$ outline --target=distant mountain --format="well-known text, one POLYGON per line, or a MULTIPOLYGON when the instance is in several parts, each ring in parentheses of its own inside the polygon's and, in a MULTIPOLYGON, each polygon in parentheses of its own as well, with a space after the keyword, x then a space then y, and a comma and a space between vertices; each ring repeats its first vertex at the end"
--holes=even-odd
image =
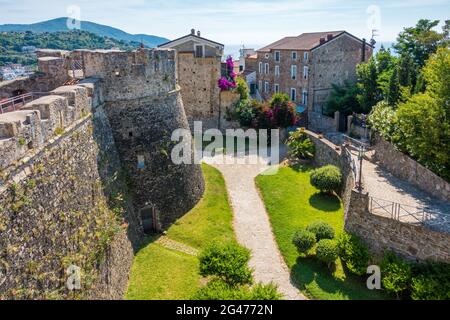
MULTIPOLYGON (((141 40, 147 47, 155 47, 170 40, 152 35, 147 35, 141 34, 135 35, 127 33, 119 29, 86 21, 80 21, 81 30, 93 33, 99 36, 104 36, 118 40, 141 43, 141 40)), ((52 20, 30 24, 10 24, 0 25, 0 32, 20 32, 31 31, 37 33, 50 32, 48 33, 57 32, 70 31, 67 26, 67 18, 58 18, 52 20)))

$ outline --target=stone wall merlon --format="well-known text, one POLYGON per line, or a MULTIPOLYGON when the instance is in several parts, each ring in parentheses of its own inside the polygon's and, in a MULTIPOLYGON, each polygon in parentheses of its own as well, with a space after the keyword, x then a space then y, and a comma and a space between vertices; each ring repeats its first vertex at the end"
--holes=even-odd
POLYGON ((82 85, 59 87, 52 91, 50 95, 41 97, 25 105, 21 110, 0 115, 0 169, 4 169, 23 157, 32 149, 37 148, 41 146, 54 137, 57 133, 88 114, 92 111, 92 107, 93 101, 99 102, 96 95, 98 91, 94 80, 91 84, 86 83, 82 85))

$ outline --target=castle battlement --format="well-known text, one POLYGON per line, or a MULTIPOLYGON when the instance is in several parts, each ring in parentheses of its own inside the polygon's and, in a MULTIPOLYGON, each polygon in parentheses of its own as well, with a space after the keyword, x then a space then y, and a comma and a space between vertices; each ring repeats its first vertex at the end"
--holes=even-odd
MULTIPOLYGON (((142 49, 132 52, 109 50, 79 50, 71 52, 54 50, 41 50, 38 54, 38 60, 40 71, 46 79, 51 78, 65 79, 61 74, 70 74, 69 66, 76 61, 85 77, 75 85, 60 86, 52 90, 45 95, 21 107, 20 111, 0 114, 0 170, 3 170, 25 156, 30 149, 40 148, 56 135, 75 122, 89 114, 97 107, 105 102, 112 102, 145 98, 151 97, 160 98, 177 89, 176 74, 175 51, 167 49, 153 50, 142 49)), ((27 91, 22 82, 20 90, 27 91)))
POLYGON ((47 95, 39 98, 25 105, 18 111, 0 114, 0 170, 3 170, 17 161, 26 156, 31 149, 39 149, 56 136, 61 135, 67 127, 71 126, 75 122, 88 115, 99 103, 99 98, 95 94, 98 92, 95 87, 96 80, 87 80, 79 85, 58 87, 47 95))

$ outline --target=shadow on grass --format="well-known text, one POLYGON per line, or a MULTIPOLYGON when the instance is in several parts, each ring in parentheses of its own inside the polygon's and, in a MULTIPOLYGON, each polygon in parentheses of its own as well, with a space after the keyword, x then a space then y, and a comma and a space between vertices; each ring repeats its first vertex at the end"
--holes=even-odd
MULTIPOLYGON (((320 289, 326 293, 325 295, 313 298, 322 300, 333 299, 337 299, 342 298, 352 300, 371 300, 390 299, 383 292, 377 291, 371 291, 365 287, 365 280, 361 277, 357 277, 346 273, 345 279, 338 279, 333 276, 333 268, 329 269, 327 266, 316 260, 316 258, 312 256, 306 257, 299 257, 296 262, 291 271, 291 279, 294 285, 299 289, 304 290, 315 282, 315 283, 320 289)), ((311 292, 307 292, 309 296, 313 296, 311 292)))
POLYGON ((292 163, 290 166, 295 172, 300 173, 305 173, 310 171, 314 168, 313 167, 310 163, 306 162, 306 163, 299 162, 297 163, 292 163))
POLYGON ((333 212, 337 211, 342 208, 341 207, 342 205, 340 199, 335 195, 326 194, 322 193, 317 193, 313 195, 312 195, 309 200, 310 205, 316 209, 326 212, 333 212))
POLYGON ((136 256, 138 253, 157 241, 162 237, 162 234, 152 234, 150 235, 145 235, 142 239, 139 244, 139 246, 135 253, 136 256))

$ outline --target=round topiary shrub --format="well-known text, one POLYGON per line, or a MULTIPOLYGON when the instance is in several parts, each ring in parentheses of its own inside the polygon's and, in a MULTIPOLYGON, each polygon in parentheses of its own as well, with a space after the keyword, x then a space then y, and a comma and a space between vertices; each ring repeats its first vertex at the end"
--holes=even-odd
POLYGON ((293 239, 293 243, 296 247, 298 251, 301 255, 306 253, 313 248, 316 243, 316 237, 313 233, 306 230, 306 229, 302 229, 298 231, 294 235, 293 239))
POLYGON ((335 238, 335 231, 331 225, 327 223, 323 222, 315 222, 307 227, 306 230, 312 233, 316 236, 316 241, 327 239, 331 240, 335 238))
POLYGON ((317 245, 316 254, 317 259, 322 262, 327 264, 329 267, 337 260, 339 251, 338 250, 337 244, 333 240, 325 239, 320 241, 319 241, 317 245))
POLYGON ((312 185, 324 193, 331 193, 336 192, 340 189, 342 182, 342 174, 339 168, 335 166, 330 165, 315 170, 311 173, 311 177, 310 181, 312 185))
POLYGON ((250 251, 246 248, 239 245, 233 242, 229 243, 223 244, 214 243, 205 249, 199 256, 200 264, 200 274, 205 277, 210 276, 215 276, 231 286, 250 284, 253 282, 252 271, 248 266, 248 263, 250 259, 250 251))

